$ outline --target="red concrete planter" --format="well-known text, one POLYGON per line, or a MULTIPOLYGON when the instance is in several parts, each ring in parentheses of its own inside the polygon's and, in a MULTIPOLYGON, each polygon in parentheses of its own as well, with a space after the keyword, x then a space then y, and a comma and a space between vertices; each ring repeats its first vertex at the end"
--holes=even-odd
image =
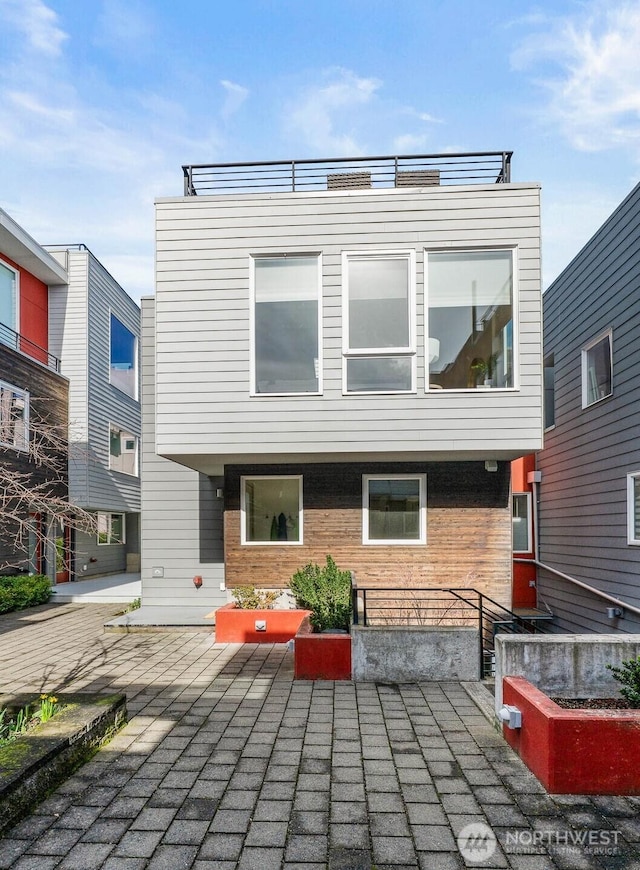
POLYGON ((503 682, 503 702, 518 708, 522 713, 522 728, 512 730, 503 724, 503 735, 549 792, 559 794, 591 794, 640 795, 640 710, 571 710, 562 708, 522 677, 504 677, 503 682))
POLYGON ((233 602, 217 609, 214 613, 215 619, 215 643, 280 643, 287 642, 295 636, 304 618, 309 616, 310 611, 297 609, 281 610, 267 609, 263 610, 255 609, 240 609, 233 602), (265 630, 256 630, 256 622, 265 622, 265 630))
POLYGON ((294 679, 317 680, 351 680, 351 638, 349 634, 314 633, 307 617, 302 623, 294 641, 294 679))

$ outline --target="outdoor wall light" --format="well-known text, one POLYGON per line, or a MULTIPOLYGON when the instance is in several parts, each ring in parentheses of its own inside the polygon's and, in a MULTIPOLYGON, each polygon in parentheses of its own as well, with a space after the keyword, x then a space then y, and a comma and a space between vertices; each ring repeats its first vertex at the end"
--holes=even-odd
POLYGON ((607 607, 606 612, 607 614, 607 618, 612 619, 617 619, 623 617, 623 612, 622 608, 618 607, 607 607))
POLYGON ((497 460, 485 460, 485 470, 488 472, 496 472, 498 468, 497 460))
POLYGON ((255 623, 255 631, 258 632, 265 632, 267 628, 266 620, 256 620, 255 623))
POLYGON ((194 587, 199 588, 203 585, 203 581, 202 576, 198 575, 194 576, 193 579, 194 587))
POLYGON ((502 721, 505 722, 510 729, 518 729, 522 727, 522 713, 518 708, 512 705, 503 705, 499 712, 499 716, 502 721))

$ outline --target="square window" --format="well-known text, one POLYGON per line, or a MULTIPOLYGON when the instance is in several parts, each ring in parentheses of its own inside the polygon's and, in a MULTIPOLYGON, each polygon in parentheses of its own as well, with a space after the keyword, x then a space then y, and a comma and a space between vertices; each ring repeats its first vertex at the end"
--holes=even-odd
POLYGON ((0 444, 10 447, 20 451, 27 451, 29 447, 29 393, 0 381, 0 444))
POLYGON ((610 330, 590 343, 582 349, 582 407, 586 408, 612 395, 612 332, 610 330))
POLYGON ((111 384, 132 398, 137 399, 137 340, 135 336, 115 315, 111 314, 110 323, 110 380, 111 384))
POLYGON ((640 471, 627 475, 627 502, 628 532, 627 534, 628 544, 640 545, 640 471))
POLYGON ((111 470, 135 476, 138 474, 138 441, 137 437, 113 424, 110 425, 109 449, 109 466, 111 470))
POLYGON ((303 543, 302 479, 300 475, 285 476, 241 477, 241 544, 286 545, 297 545, 303 543))
POLYGON ((424 544, 426 540, 426 475, 363 475, 363 544, 424 544))
POLYGON ((514 493, 512 497, 512 544, 514 552, 528 553, 532 551, 531 520, 530 511, 531 501, 531 497, 529 493, 514 493))
POLYGON ((105 513, 99 512, 97 515, 97 541, 98 545, 125 544, 125 523, 124 514, 118 513, 105 513))

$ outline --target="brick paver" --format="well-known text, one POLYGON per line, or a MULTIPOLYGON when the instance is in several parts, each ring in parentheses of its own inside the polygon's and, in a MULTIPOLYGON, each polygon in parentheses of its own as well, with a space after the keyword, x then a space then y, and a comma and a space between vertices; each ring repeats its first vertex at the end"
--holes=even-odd
POLYGON ((251 870, 349 870, 482 867, 539 870, 550 868, 620 868, 640 870, 640 797, 548 796, 458 683, 390 685, 292 681, 292 656, 285 646, 214 646, 212 634, 188 631, 120 634, 103 633, 102 624, 115 611, 111 605, 50 605, 0 617, 0 691, 125 691, 131 721, 117 737, 0 841, 0 869, 57 868, 251 870), (572 838, 607 830, 616 854, 595 854, 607 844, 572 845, 572 838), (487 825, 491 837, 465 840, 469 850, 461 854, 455 839, 467 825, 487 825), (489 858, 493 835, 498 843, 489 858))

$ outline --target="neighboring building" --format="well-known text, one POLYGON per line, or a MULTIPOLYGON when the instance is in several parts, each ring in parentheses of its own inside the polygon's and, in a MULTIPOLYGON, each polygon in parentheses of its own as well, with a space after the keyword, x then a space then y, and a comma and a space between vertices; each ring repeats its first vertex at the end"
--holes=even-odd
POLYGON ((544 296, 545 444, 536 461, 542 478, 539 487, 539 558, 542 566, 538 570, 538 603, 552 608, 556 630, 579 632, 638 632, 640 624, 640 324, 640 185, 637 186, 548 289, 544 296), (623 603, 622 617, 615 615, 623 603))
POLYGON ((297 568, 331 554, 340 567, 353 570, 360 587, 474 587, 509 607, 511 603, 511 544, 510 461, 542 447, 542 405, 539 185, 509 181, 510 153, 185 167, 186 195, 157 201, 157 297, 143 300, 143 605, 191 605, 201 613, 226 599, 225 586, 285 587, 297 568))
POLYGON ((140 433, 139 367, 140 308, 84 245, 47 247, 50 254, 68 273, 68 283, 53 299, 50 305, 49 330, 50 348, 61 359, 61 372, 70 380, 69 403, 70 465, 69 472, 70 501, 87 510, 97 513, 98 536, 75 532, 73 579, 84 579, 105 574, 140 570, 140 482, 139 467, 140 433))
MULTIPOLYGON (((7 474, 17 473, 29 491, 45 483, 52 496, 66 499, 68 479, 64 440, 68 410, 68 380, 60 374, 59 361, 49 348, 48 327, 49 310, 55 298, 63 292, 67 280, 65 270, 0 208, 0 460, 7 474), (40 463, 36 461, 34 439, 38 439, 40 463)), ((26 571, 49 574, 53 581, 56 571, 56 540, 64 534, 53 522, 52 517, 32 505, 31 509, 20 500, 16 521, 6 521, 7 512, 0 520, 0 573, 26 571)))

